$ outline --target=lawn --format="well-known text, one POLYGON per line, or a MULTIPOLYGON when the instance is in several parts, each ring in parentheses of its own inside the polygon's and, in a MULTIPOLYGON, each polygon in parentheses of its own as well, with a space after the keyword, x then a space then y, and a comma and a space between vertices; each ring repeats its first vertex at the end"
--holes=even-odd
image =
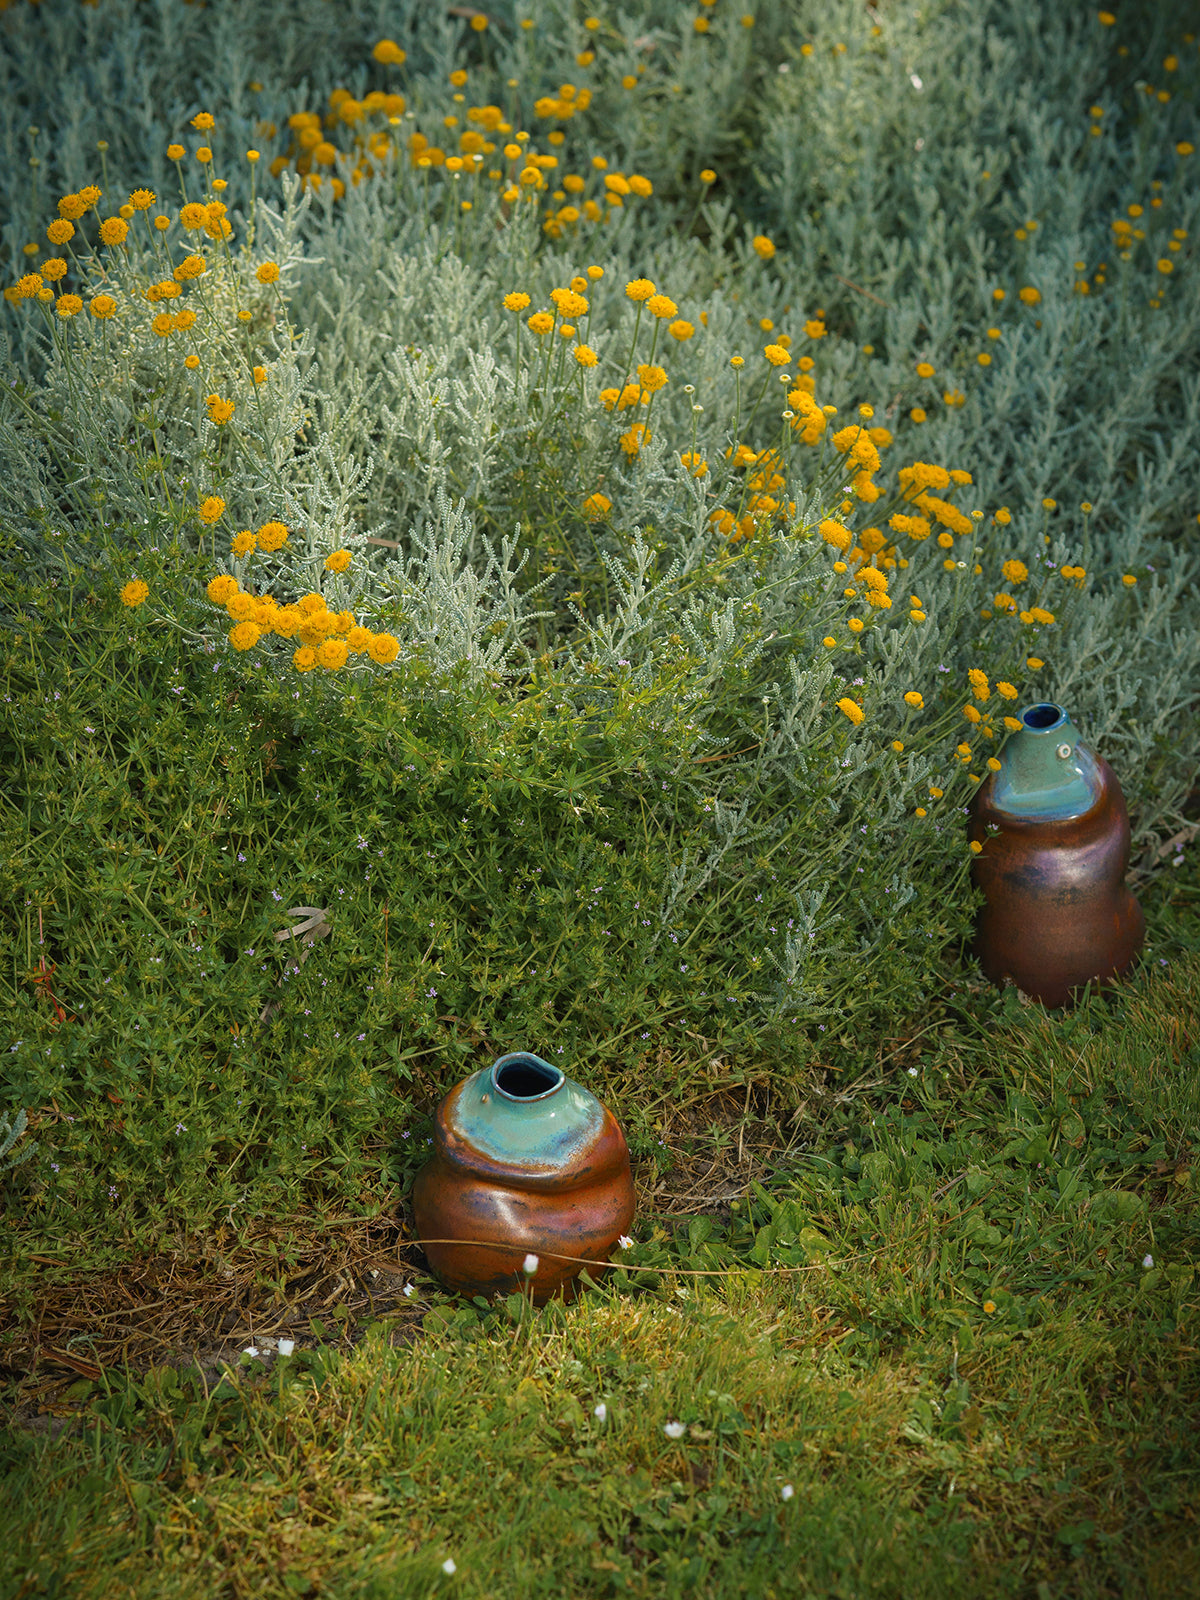
POLYGON ((438 10, 419 0, 0 4, 0 1061, 0 1375, 6 1399, 0 1597, 481 1595, 1176 1597, 1200 1591, 1197 1153, 1200 1149, 1200 605, 1200 298, 1194 266, 1199 48, 1186 5, 821 4, 633 1, 613 11, 548 0, 438 10), (568 1305, 454 1299, 426 1271, 408 1203, 439 1100, 461 1077, 512 1049, 536 1049, 610 1105, 630 1142, 639 1212, 610 1272, 568 1305), (1057 1013, 981 977, 966 817, 1027 705, 1061 703, 1124 787, 1147 944, 1123 982, 1057 1013))

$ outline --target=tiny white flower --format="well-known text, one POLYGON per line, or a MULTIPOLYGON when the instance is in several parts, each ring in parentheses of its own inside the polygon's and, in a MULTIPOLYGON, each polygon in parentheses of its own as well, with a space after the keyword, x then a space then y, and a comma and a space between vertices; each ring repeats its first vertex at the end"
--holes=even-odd
POLYGON ((619 1236, 618 1244, 623 1249, 628 1249, 633 1246, 634 1240, 629 1236, 623 1234, 619 1236))
POLYGON ((527 1275, 532 1276, 537 1272, 539 1264, 539 1259, 536 1254, 530 1253, 525 1256, 523 1263, 523 1270, 527 1275))
POLYGON ((594 1408, 593 1415, 602 1423, 606 1421, 607 1417, 607 1408, 605 1402, 600 1402, 594 1408))
POLYGON ((447 1558, 442 1564, 442 1571, 448 1575, 453 1575, 457 1569, 453 1558, 447 1558))
POLYGON ((412 1298, 415 1293, 415 1285, 411 1283, 404 1285, 402 1292, 406 1298, 412 1298))
POLYGON ((1154 1263, 1152 1254, 1147 1254, 1143 1259, 1142 1266, 1148 1269, 1153 1267, 1154 1263))
POLYGON ((784 1484, 781 1490, 781 1497, 784 1502, 789 1501, 794 1495, 794 1487, 790 1484, 784 1484))
POLYGON ((295 1348, 294 1341, 290 1339, 280 1339, 277 1345, 277 1349, 280 1356, 289 1356, 293 1353, 295 1348))
POLYGON ((914 1077, 918 1075, 918 1069, 914 1067, 907 1068, 907 1074, 914 1077))
POLYGON ((260 1353, 257 1347, 251 1346, 245 1348, 244 1353, 252 1357, 257 1357, 260 1353))
POLYGON ((683 1436, 685 1429, 685 1425, 677 1421, 665 1424, 663 1430, 666 1436, 672 1439, 678 1439, 683 1436))

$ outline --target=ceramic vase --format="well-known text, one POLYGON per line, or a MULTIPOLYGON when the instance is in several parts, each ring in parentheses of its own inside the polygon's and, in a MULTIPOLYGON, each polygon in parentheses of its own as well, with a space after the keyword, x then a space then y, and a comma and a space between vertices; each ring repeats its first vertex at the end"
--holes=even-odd
POLYGON ((634 1214, 635 1196, 626 1141, 613 1115, 590 1093, 536 1054, 518 1051, 465 1079, 445 1097, 436 1114, 433 1156, 418 1175, 413 1194, 414 1219, 431 1268, 446 1287, 465 1295, 492 1297, 522 1289, 539 1305, 554 1296, 571 1297, 585 1262, 602 1267, 619 1237, 629 1231, 634 1214), (523 1262, 530 1255, 538 1257, 536 1272, 526 1273, 523 1262))
POLYGON ((1000 757, 1000 767, 981 787, 971 812, 970 837, 982 846, 973 866, 974 881, 987 898, 977 924, 976 952, 986 976, 1000 985, 1009 982, 1052 1009, 1069 1005, 1085 984, 1108 984, 1129 970, 1143 943, 1145 918, 1124 880, 1130 849, 1130 826, 1122 791, 1109 765, 1082 740, 1064 709, 1044 702, 1022 712, 1021 729, 1009 738, 1000 757))

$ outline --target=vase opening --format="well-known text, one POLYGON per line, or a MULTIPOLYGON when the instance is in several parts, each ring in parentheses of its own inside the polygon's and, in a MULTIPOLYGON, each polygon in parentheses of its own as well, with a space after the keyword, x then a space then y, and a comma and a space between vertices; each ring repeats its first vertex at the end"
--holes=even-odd
POLYGON ((541 1098, 555 1091, 566 1080, 560 1070, 532 1055, 516 1055, 497 1065, 493 1072, 494 1086, 499 1093, 511 1099, 526 1101, 541 1098))
POLYGON ((1044 703, 1034 706, 1024 712, 1021 719, 1026 728, 1039 732, 1049 730, 1065 720, 1066 714, 1058 705, 1051 703, 1044 703))

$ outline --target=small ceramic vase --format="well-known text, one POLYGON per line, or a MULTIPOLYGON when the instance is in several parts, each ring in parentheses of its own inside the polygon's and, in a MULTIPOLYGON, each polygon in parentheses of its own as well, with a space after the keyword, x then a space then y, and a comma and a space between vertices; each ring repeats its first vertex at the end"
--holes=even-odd
POLYGON ((1130 852, 1130 826, 1122 791, 1109 765, 1082 741, 1063 708, 1046 702, 1023 711, 1020 730, 1009 738, 1000 757, 1001 765, 980 788, 973 809, 969 836, 983 847, 973 866, 974 880, 987 898, 977 924, 976 951, 985 974, 996 984, 1013 983, 1051 1009, 1069 1005, 1083 985, 1109 983, 1128 971, 1143 944, 1145 918, 1124 879, 1130 852))
POLYGON ((583 1260, 554 1260, 555 1254, 602 1264, 633 1221, 635 1198, 626 1140, 613 1115, 591 1094, 534 1053, 517 1052, 470 1076, 447 1095, 436 1113, 433 1156, 418 1175, 413 1194, 414 1220, 431 1268, 448 1289, 470 1296, 492 1297, 527 1288, 535 1304, 574 1293, 583 1260), (534 1273, 523 1270, 527 1256, 538 1257, 534 1273))

